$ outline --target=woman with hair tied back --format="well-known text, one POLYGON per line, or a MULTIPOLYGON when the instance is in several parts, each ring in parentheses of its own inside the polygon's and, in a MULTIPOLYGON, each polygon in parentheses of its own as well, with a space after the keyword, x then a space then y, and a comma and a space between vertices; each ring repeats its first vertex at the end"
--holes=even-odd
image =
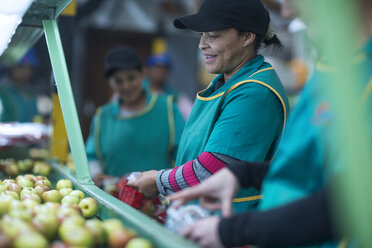
MULTIPOLYGON (((288 111, 288 103, 286 94, 281 82, 274 69, 258 52, 260 46, 269 46, 280 47, 281 43, 270 26, 270 19, 269 14, 260 0, 204 0, 196 14, 182 17, 174 20, 174 27, 182 29, 188 28, 201 34, 199 46, 204 56, 205 65, 208 72, 217 75, 206 89, 198 93, 190 115, 181 138, 175 168, 156 171, 149 171, 130 184, 149 196, 154 196, 159 193, 166 195, 198 184, 234 161, 270 161, 273 157, 283 132, 288 111)), ((234 202, 234 209, 241 211, 253 206, 258 202, 250 200, 260 198, 256 190, 251 188, 240 192, 234 202)))

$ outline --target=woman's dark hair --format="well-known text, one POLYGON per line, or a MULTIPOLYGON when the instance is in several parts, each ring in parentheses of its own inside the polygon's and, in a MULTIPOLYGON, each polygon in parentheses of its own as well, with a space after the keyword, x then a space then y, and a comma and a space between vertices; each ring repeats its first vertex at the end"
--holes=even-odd
MULTIPOLYGON (((278 38, 276 34, 275 34, 269 39, 258 34, 255 34, 256 36, 254 43, 255 43, 254 46, 256 51, 263 47, 263 46, 266 47, 271 46, 274 48, 276 48, 281 49, 283 46, 279 38, 278 38)), ((247 31, 238 30, 238 35, 241 35, 247 32, 247 31)))

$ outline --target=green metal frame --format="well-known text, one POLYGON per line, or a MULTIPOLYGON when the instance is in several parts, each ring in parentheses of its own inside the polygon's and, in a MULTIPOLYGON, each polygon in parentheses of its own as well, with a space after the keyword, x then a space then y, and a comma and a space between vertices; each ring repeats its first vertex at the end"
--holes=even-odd
POLYGON ((0 58, 0 65, 10 66, 15 65, 24 55, 39 39, 42 36, 43 32, 42 20, 52 20, 56 19, 66 6, 67 7, 71 2, 71 0, 36 0, 30 7, 27 11, 23 17, 22 23, 20 25, 17 29, 8 48, 4 52, 0 58))
POLYGON ((45 34, 52 67, 55 79, 63 115, 68 136, 69 143, 76 168, 77 177, 81 184, 93 184, 90 174, 83 140, 80 125, 72 92, 69 76, 59 32, 56 20, 44 20, 43 23, 45 34))

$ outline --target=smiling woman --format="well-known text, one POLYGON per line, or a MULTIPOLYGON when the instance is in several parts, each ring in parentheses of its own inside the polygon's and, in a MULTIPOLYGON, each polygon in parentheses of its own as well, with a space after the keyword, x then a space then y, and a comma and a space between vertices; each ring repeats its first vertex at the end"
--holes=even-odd
POLYGON ((143 72, 140 59, 136 51, 129 47, 125 46, 111 49, 105 58, 105 77, 109 80, 110 85, 119 98, 99 108, 92 123, 91 132, 86 145, 86 149, 89 160, 92 177, 96 184, 100 186, 105 179, 116 176, 120 176, 133 171, 156 169, 171 167, 184 124, 183 119, 173 101, 172 96, 156 95, 142 89, 143 72))
MULTIPOLYGON (((270 21, 269 13, 262 4, 260 0, 243 1, 239 0, 204 0, 200 8, 196 14, 179 18, 174 21, 174 27, 184 29, 188 28, 201 33, 199 46, 204 56, 205 65, 208 72, 217 75, 208 88, 198 93, 196 100, 181 138, 175 169, 145 172, 133 185, 145 194, 150 195, 160 193, 165 195, 198 184, 230 163, 237 160, 254 161, 272 160, 282 135, 288 110, 287 95, 274 69, 269 63, 265 62, 264 57, 258 54, 258 50, 261 45, 275 45, 280 46, 280 42, 269 25, 270 21)), ((240 193, 241 198, 236 200, 239 210, 244 210, 249 206, 246 202, 248 197, 258 193, 251 189, 240 193)))

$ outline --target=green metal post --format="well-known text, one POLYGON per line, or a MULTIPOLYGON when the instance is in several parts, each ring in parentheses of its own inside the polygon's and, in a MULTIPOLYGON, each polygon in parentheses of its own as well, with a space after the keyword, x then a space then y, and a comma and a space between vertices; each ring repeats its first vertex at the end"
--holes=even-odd
POLYGON ((93 184, 91 178, 82 135, 77 113, 72 91, 64 54, 60 36, 56 20, 42 20, 43 25, 52 67, 56 83, 57 90, 59 97, 69 142, 76 170, 77 178, 81 184, 93 184))

